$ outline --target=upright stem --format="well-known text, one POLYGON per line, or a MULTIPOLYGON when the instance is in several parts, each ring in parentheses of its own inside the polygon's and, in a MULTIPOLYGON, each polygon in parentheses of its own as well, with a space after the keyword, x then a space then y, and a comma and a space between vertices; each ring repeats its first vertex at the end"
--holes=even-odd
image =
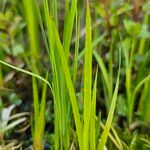
MULTIPOLYGON (((36 61, 39 55, 38 53, 39 47, 38 30, 38 25, 33 0, 23 0, 23 3, 25 12, 26 22, 27 22, 28 34, 30 47, 31 61, 31 68, 33 73, 37 73, 36 61)), ((43 146, 42 143, 43 145, 42 141, 37 140, 39 139, 41 135, 37 134, 39 129, 38 128, 39 109, 39 103, 38 88, 36 79, 33 76, 32 78, 32 86, 33 96, 34 114, 34 134, 33 132, 34 138, 33 137, 34 146, 35 150, 41 150, 43 146)))
POLYGON ((132 47, 130 55, 130 58, 129 63, 126 69, 126 87, 127 99, 129 111, 128 118, 129 124, 131 123, 132 119, 132 110, 134 107, 135 106, 131 106, 131 102, 132 90, 131 86, 132 84, 132 68, 133 60, 134 52, 136 47, 137 41, 135 38, 133 38, 132 47))
POLYGON ((113 60, 114 46, 115 41, 117 33, 116 30, 112 30, 111 33, 111 40, 109 54, 110 54, 109 59, 109 73, 108 80, 109 84, 108 91, 108 98, 107 107, 107 111, 109 111, 109 106, 110 106, 113 93, 113 60))

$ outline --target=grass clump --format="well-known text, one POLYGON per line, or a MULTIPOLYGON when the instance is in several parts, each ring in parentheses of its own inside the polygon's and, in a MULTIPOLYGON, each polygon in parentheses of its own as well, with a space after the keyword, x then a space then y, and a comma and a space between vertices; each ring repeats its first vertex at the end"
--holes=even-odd
MULTIPOLYGON (((5 46, 6 45, 0 41, 0 48, 2 47, 3 54, 0 54, 0 86, 4 88, 6 83, 10 86, 6 81, 9 71, 7 67, 12 68, 14 73, 19 74, 22 78, 23 73, 32 77, 29 81, 24 81, 21 87, 26 89, 30 87, 29 92, 25 93, 26 97, 30 97, 29 104, 31 112, 33 106, 33 112, 31 116, 31 122, 30 137, 28 137, 29 143, 26 140, 22 147, 25 148, 30 146, 34 149, 41 150, 45 148, 59 150, 78 149, 82 150, 127 149, 137 149, 138 145, 146 147, 149 147, 149 134, 144 132, 145 129, 149 130, 148 126, 150 122, 148 117, 150 113, 147 107, 149 104, 149 88, 150 82, 149 65, 150 61, 149 38, 149 2, 132 1, 91 1, 65 0, 61 2, 56 0, 51 1, 45 0, 41 1, 35 0, 26 0, 16 1, 9 0, 2 3, 3 13, 12 7, 15 14, 22 16, 23 24, 12 38, 12 43, 5 46), (19 40, 24 50, 20 54, 20 50, 15 56, 10 52, 14 50, 11 45, 16 44, 19 40), (22 69, 16 62, 24 62, 22 69), (28 83, 24 87, 24 82, 28 83)), ((1 32, 0 37, 4 37, 8 34, 12 27, 7 31, 4 25, 0 23, 1 32)), ((25 109, 24 103, 27 105, 24 101, 19 107, 25 109)), ((13 76, 10 80, 13 84, 13 76)), ((2 95, 2 99, 6 98, 2 95)), ((11 85, 12 89, 15 86, 11 85)))

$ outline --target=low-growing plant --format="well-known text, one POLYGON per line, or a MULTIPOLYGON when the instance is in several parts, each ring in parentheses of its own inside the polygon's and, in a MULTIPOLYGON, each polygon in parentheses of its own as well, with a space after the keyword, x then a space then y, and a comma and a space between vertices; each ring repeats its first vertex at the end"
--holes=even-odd
MULTIPOLYGON (((12 105, 6 108, 4 108, 1 110, 0 119, 0 148, 3 149, 16 148, 14 147, 19 148, 21 146, 21 142, 19 145, 18 142, 15 140, 10 143, 6 144, 4 143, 6 143, 4 139, 4 135, 9 131, 7 130, 11 130, 18 125, 21 124, 27 120, 27 115, 29 115, 29 113, 25 112, 24 113, 20 113, 12 115, 11 114, 12 111, 15 107, 15 105, 12 105), (11 124, 10 122, 11 120, 11 124)), ((25 129, 26 129, 30 126, 28 124, 26 127, 22 127, 25 129)))

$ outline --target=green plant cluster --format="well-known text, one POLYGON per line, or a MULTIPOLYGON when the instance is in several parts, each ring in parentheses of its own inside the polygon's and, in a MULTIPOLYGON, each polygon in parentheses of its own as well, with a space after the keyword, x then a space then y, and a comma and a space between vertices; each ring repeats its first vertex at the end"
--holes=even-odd
MULTIPOLYGON (((0 13, 0 92, 6 91, 10 102, 4 103, 4 94, 0 94, 1 112, 3 112, 4 106, 10 104, 14 104, 21 108, 25 109, 24 103, 29 107, 28 111, 31 111, 31 121, 24 130, 24 134, 30 133, 30 137, 19 144, 19 149, 29 147, 36 150, 50 149, 61 150, 126 150, 146 150, 150 149, 150 111, 149 107, 150 103, 150 29, 150 2, 147 0, 143 1, 139 0, 88 0, 84 1, 74 0, 64 0, 60 1, 56 0, 1 0, 0 5, 3 9, 0 13), (12 84, 9 90, 8 78, 9 76, 9 83, 14 83, 13 79, 20 73, 19 82, 23 84, 17 89, 12 84), (20 95, 15 91, 22 88, 29 90, 20 99, 20 95), (28 99, 29 103, 25 103, 28 99)), ((5 125, 9 130, 21 123, 25 122, 24 112, 13 126, 5 125)), ((10 135, 2 128, 0 128, 0 140, 4 142, 10 135)))

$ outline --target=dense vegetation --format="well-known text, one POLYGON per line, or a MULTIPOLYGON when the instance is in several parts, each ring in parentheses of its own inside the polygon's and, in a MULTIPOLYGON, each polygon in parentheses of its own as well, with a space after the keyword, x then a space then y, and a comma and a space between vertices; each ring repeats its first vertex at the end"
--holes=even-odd
POLYGON ((40 150, 44 149, 67 150, 145 150, 150 150, 150 54, 150 4, 149 0, 78 0, 0 0, 0 150, 21 149, 31 149, 40 150))

